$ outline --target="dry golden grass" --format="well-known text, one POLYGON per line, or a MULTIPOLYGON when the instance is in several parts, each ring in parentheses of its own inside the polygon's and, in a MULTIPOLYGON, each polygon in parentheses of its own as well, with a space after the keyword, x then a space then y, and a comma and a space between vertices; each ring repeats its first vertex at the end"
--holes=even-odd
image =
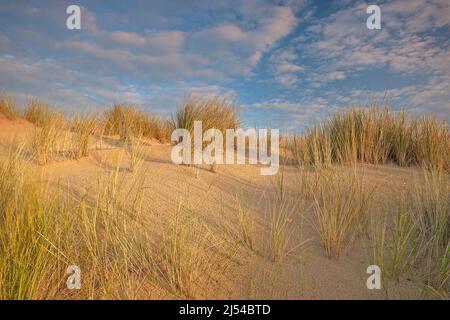
POLYGON ((72 140, 73 156, 77 159, 88 156, 89 144, 89 139, 98 129, 99 123, 97 118, 92 116, 86 116, 82 117, 77 115, 72 121, 70 125, 71 130, 73 133, 72 140))
POLYGON ((191 132, 194 126, 194 121, 202 121, 202 127, 203 131, 213 128, 217 129, 224 133, 226 129, 235 129, 239 126, 240 122, 237 114, 237 110, 233 103, 224 98, 217 96, 210 98, 202 98, 191 96, 186 99, 186 100, 182 106, 177 110, 172 120, 172 124, 173 128, 180 128, 185 129, 191 132))
POLYGON ((28 121, 40 127, 46 125, 50 122, 52 122, 59 127, 65 127, 65 121, 64 116, 53 107, 44 102, 37 99, 32 99, 34 100, 29 101, 25 108, 24 113, 24 118, 28 121))
POLYGON ((7 118, 12 120, 16 118, 18 114, 17 106, 14 97, 0 92, 0 113, 6 116, 7 118))
POLYGON ((61 144, 61 138, 64 133, 62 128, 60 126, 60 122, 51 117, 40 123, 40 127, 35 128, 33 135, 31 137, 31 142, 30 144, 32 153, 35 159, 39 164, 43 165, 48 163, 57 156, 60 144, 61 144))
MULTIPOLYGON (((201 121, 202 127, 202 133, 213 128, 221 131, 224 136, 227 129, 237 129, 240 124, 236 106, 226 98, 218 96, 215 96, 211 98, 203 98, 191 96, 186 99, 184 103, 174 114, 170 125, 170 130, 179 129, 187 129, 192 135, 194 128, 194 121, 201 121)), ((217 164, 210 164, 210 171, 217 172, 218 168, 217 164)), ((223 139, 224 148, 225 150, 226 138, 223 139)), ((196 176, 200 173, 197 171, 196 176)), ((204 141, 204 146, 207 144, 204 141)), ((192 144, 192 149, 195 147, 192 144)), ((198 165, 196 170, 199 170, 198 165)))
POLYGON ((236 201, 238 205, 237 215, 238 219, 238 227, 237 238, 247 247, 252 250, 254 249, 254 234, 255 222, 254 217, 251 213, 245 194, 242 192, 236 196, 236 201))
MULTIPOLYGON (((240 265, 262 259, 264 268, 274 266, 275 279, 282 276, 280 271, 298 262, 290 258, 302 248, 303 216, 310 213, 314 228, 311 232, 321 244, 327 257, 338 258, 361 237, 366 235, 370 238, 371 261, 381 266, 384 274, 399 281, 407 276, 421 281, 424 297, 447 298, 449 287, 449 205, 447 163, 448 127, 435 119, 408 120, 405 114, 393 114, 386 110, 353 111, 333 118, 330 123, 311 129, 306 136, 294 136, 292 151, 301 165, 296 173, 298 180, 288 185, 285 170, 295 169, 285 165, 276 178, 274 192, 261 197, 268 205, 259 207, 261 200, 255 199, 262 189, 245 189, 233 199, 237 189, 232 189, 217 222, 212 207, 205 206, 206 213, 180 204, 177 209, 158 216, 146 205, 161 195, 165 204, 167 194, 152 192, 148 199, 144 195, 146 173, 152 178, 153 172, 144 167, 142 138, 146 136, 159 139, 157 131, 168 124, 151 124, 152 118, 137 109, 117 106, 105 114, 105 132, 122 136, 125 143, 119 145, 129 153, 129 171, 119 166, 107 169, 77 192, 69 186, 51 185, 30 174, 28 153, 13 149, 6 161, 0 163, 0 298, 5 299, 94 299, 101 298, 128 299, 154 297, 155 288, 169 297, 184 298, 203 298, 216 295, 227 284, 219 279, 230 268, 242 248, 249 260, 239 258, 240 265), (393 204, 386 202, 384 213, 373 209, 380 198, 372 184, 367 183, 360 167, 336 166, 335 162, 354 163, 359 161, 373 163, 393 161, 401 165, 420 164, 427 168, 416 184, 397 189, 393 204), (71 264, 79 265, 83 271, 83 290, 66 291, 66 267, 71 264), (267 244, 268 254, 261 254, 261 243, 267 244), (261 209, 266 219, 257 216, 261 209), (156 223, 162 228, 149 228, 156 223), (227 223, 225 230, 219 228, 227 223)), ((78 117, 68 122, 46 105, 35 100, 29 104, 25 113, 28 120, 36 124, 31 144, 34 156, 41 164, 50 162, 61 150, 60 137, 69 134, 71 152, 78 158, 89 154, 89 138, 99 132, 99 121, 94 117, 78 117)), ((204 120, 204 127, 237 128, 239 122, 233 105, 221 99, 199 100, 190 98, 175 116, 173 126, 191 129, 194 120, 204 120)), ((207 193, 218 178, 249 185, 246 175, 234 176, 231 170, 223 175, 215 175, 207 193)), ((211 175, 207 173, 197 180, 199 189, 211 175)), ((336 263, 323 258, 320 249, 315 261, 336 263)))
POLYGON ((192 298, 198 294, 198 290, 205 290, 208 286, 213 273, 217 271, 216 268, 221 265, 222 256, 221 258, 214 249, 217 245, 212 234, 204 224, 180 203, 173 217, 163 235, 163 243, 160 248, 160 268, 161 276, 175 295, 183 297, 192 298))
POLYGON ((449 214, 450 208, 448 174, 438 170, 427 171, 423 170, 423 182, 408 186, 398 191, 393 207, 393 215, 388 214, 390 210, 386 206, 384 215, 372 215, 371 220, 371 230, 370 235, 372 252, 371 260, 382 268, 384 274, 398 280, 402 277, 418 278, 422 282, 423 290, 423 297, 427 298, 431 297, 448 299, 450 270, 449 265, 450 234, 449 230, 450 220, 449 214))
POLYGON ((315 213, 315 218, 314 225, 322 241, 326 256, 330 258, 337 258, 355 237, 365 230, 367 223, 368 215, 373 197, 373 190, 370 190, 363 182, 364 176, 357 172, 355 168, 350 171, 342 171, 323 169, 316 172, 317 186, 317 190, 314 191, 315 213))
POLYGON ((0 299, 43 299, 55 297, 58 293, 62 278, 64 268, 62 262, 68 263, 64 245, 68 235, 65 220, 59 221, 60 213, 67 210, 66 206, 53 197, 47 190, 48 186, 29 181, 22 158, 20 150, 11 153, 7 162, 0 165, 0 209, 2 213, 0 217, 0 274, 0 299))
POLYGON ((145 113, 137 108, 126 105, 115 104, 112 109, 105 111, 104 116, 105 135, 120 135, 121 139, 124 141, 132 137, 136 137, 143 136, 147 138, 154 138, 161 142, 166 142, 170 141, 170 125, 168 121, 162 120, 161 118, 145 113))
POLYGON ((288 147, 299 164, 307 164, 316 166, 323 165, 328 165, 332 162, 337 163, 351 163, 362 162, 374 164, 381 164, 391 161, 401 166, 416 165, 437 169, 449 170, 450 135, 447 123, 440 121, 433 117, 426 117, 418 119, 408 119, 405 111, 395 113, 386 108, 379 109, 375 105, 366 110, 351 108, 342 113, 335 114, 331 119, 318 126, 308 130, 304 136, 294 136, 289 143, 288 147))

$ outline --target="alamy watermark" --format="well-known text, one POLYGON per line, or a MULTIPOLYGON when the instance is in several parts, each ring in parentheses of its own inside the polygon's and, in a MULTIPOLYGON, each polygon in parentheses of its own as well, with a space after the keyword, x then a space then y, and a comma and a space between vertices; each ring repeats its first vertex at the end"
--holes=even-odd
POLYGON ((377 289, 377 290, 381 289, 381 270, 379 266, 375 265, 371 265, 367 267, 366 273, 371 275, 367 278, 366 285, 369 290, 377 289))
POLYGON ((69 276, 66 282, 67 288, 73 290, 73 289, 77 289, 77 290, 81 289, 81 270, 79 266, 75 265, 70 265, 66 270, 66 274, 70 275, 69 276))
POLYGON ((366 10, 367 15, 368 14, 372 14, 367 18, 366 23, 366 25, 369 30, 380 30, 381 28, 381 10, 379 6, 377 5, 369 5, 366 10))
POLYGON ((81 28, 81 10, 79 6, 77 5, 69 5, 66 9, 66 13, 70 15, 68 17, 66 20, 66 27, 70 30, 80 30, 81 28))
MULTIPOLYGON (((66 20, 66 27, 70 30, 81 30, 81 10, 80 6, 76 5, 69 5, 66 9, 66 13, 69 15, 66 20)), ((366 25, 368 29, 373 30, 381 30, 381 8, 377 5, 369 5, 366 10, 366 13, 371 15, 366 19, 366 25)))
POLYGON ((171 155, 172 162, 176 164, 193 164, 197 165, 206 164, 245 164, 247 152, 248 154, 248 164, 261 164, 267 166, 260 169, 261 175, 273 175, 278 172, 279 164, 279 129, 271 129, 270 132, 266 129, 229 129, 225 130, 225 139, 226 147, 224 151, 224 137, 220 130, 212 128, 202 132, 202 121, 194 121, 193 142, 190 131, 180 128, 174 130, 171 136, 171 140, 179 143, 173 147, 171 155), (249 148, 247 149, 247 140, 249 148), (203 148, 204 144, 208 145, 203 148))

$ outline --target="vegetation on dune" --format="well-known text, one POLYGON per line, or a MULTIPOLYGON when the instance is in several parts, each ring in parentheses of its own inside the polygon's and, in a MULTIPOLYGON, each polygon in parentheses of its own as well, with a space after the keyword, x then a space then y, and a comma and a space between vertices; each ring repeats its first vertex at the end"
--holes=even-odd
MULTIPOLYGON (((306 242, 302 239, 303 221, 308 218, 327 258, 338 259, 358 240, 365 239, 370 262, 379 265, 385 277, 397 282, 406 277, 423 285, 423 298, 448 298, 449 286, 450 240, 449 153, 450 139, 448 124, 430 116, 411 120, 404 111, 395 113, 386 108, 349 109, 289 140, 287 145, 299 165, 298 184, 293 189, 286 186, 284 166, 277 178, 274 190, 265 190, 263 198, 266 203, 266 219, 259 219, 254 203, 243 190, 236 194, 236 201, 225 206, 230 210, 229 221, 220 222, 225 228, 225 233, 217 232, 215 223, 211 223, 180 202, 176 210, 161 218, 161 234, 150 234, 150 213, 143 208, 144 196, 143 139, 147 137, 169 142, 171 130, 181 128, 192 131, 195 120, 202 121, 203 131, 214 127, 222 131, 239 128, 240 122, 235 106, 224 98, 216 97, 204 99, 189 97, 175 113, 171 121, 166 121, 129 106, 117 104, 100 116, 78 116, 68 119, 43 102, 31 100, 26 107, 23 116, 35 125, 30 144, 31 152, 16 149, 11 151, 7 160, 0 163, 0 299, 92 298, 126 298, 149 297, 155 289, 175 297, 190 298, 207 297, 211 289, 219 283, 217 279, 231 263, 238 249, 280 266, 291 256, 296 256, 306 242), (80 158, 88 155, 93 136, 118 135, 130 156, 129 172, 121 173, 118 168, 103 172, 82 196, 74 196, 65 188, 44 183, 31 177, 27 167, 30 156, 40 164, 46 164, 66 148, 70 157, 80 158), (400 166, 421 165, 423 169, 415 184, 401 186, 389 200, 379 204, 379 186, 365 181, 364 169, 359 163, 380 164, 392 162, 400 166), (72 292, 65 290, 66 268, 73 263, 83 269, 83 290, 72 292)), ((18 114, 12 98, 2 95, 0 99, 0 112, 12 119, 18 114)))
POLYGON ((170 127, 169 122, 155 116, 146 113, 137 108, 125 105, 115 104, 112 109, 105 111, 104 116, 105 135, 119 135, 124 141, 133 137, 139 137, 141 136, 149 138, 154 138, 162 142, 166 142, 170 141, 170 127))
MULTIPOLYGON (((343 112, 334 115, 320 124, 307 130, 305 134, 295 136, 286 139, 282 137, 283 143, 299 165, 308 165, 326 167, 334 163, 354 163, 359 162, 377 164, 392 162, 402 166, 418 165, 431 169, 450 171, 450 133, 447 123, 431 116, 425 116, 417 119, 409 118, 406 111, 394 112, 387 108, 380 108, 373 105, 368 109, 350 108, 343 112)), ((95 132, 107 135, 119 135, 122 141, 126 142, 132 138, 152 138, 162 142, 170 142, 170 134, 176 127, 193 131, 194 121, 201 121, 203 132, 214 127, 224 133, 226 129, 236 129, 241 125, 236 106, 226 98, 218 96, 206 98, 189 96, 182 105, 173 115, 171 120, 166 120, 125 104, 115 104, 112 108, 105 111, 102 117, 91 117, 87 119, 77 117, 71 121, 66 120, 62 114, 42 101, 34 99, 29 102, 24 111, 24 118, 42 128, 55 127, 59 129, 69 129, 76 133, 74 154, 78 157, 87 155, 87 138, 95 132)), ((2 93, 0 101, 0 111, 9 117, 14 117, 17 113, 14 99, 2 93)))
POLYGON ((104 297, 130 299, 149 296, 148 290, 158 287, 165 288, 175 296, 186 297, 204 296, 211 279, 227 263, 224 242, 193 214, 180 205, 163 232, 161 243, 154 243, 154 238, 149 234, 148 221, 142 211, 142 194, 144 175, 141 171, 125 177, 119 175, 118 169, 99 177, 96 185, 92 186, 90 192, 81 197, 68 197, 60 185, 50 192, 48 184, 31 179, 23 159, 25 155, 19 150, 14 150, 7 161, 0 163, 0 279, 0 299, 100 298, 104 297), (82 290, 72 292, 66 289, 66 268, 73 263, 82 269, 83 283, 82 290))
POLYGON ((63 114, 57 111, 56 108, 44 102, 37 99, 31 99, 26 106, 24 112, 24 118, 28 121, 34 124, 39 127, 47 126, 50 121, 60 128, 64 128, 66 124, 66 121, 63 114))
POLYGON ((447 123, 430 116, 417 119, 408 119, 405 111, 395 113, 386 108, 382 109, 373 106, 368 109, 357 109, 351 108, 342 113, 335 114, 332 118, 317 126, 308 130, 305 135, 297 135, 290 139, 288 146, 298 163, 316 166, 326 166, 332 163, 351 163, 362 162, 374 164, 381 164, 391 161, 401 166, 418 165, 434 169, 450 170, 450 133, 447 123))
POLYGON ((18 112, 16 102, 13 96, 5 94, 0 92, 0 113, 6 116, 7 118, 12 120, 15 119, 18 114, 18 112))
MULTIPOLYGON (((201 121, 202 129, 202 134, 209 129, 215 129, 220 130, 224 136, 227 129, 238 129, 240 122, 236 106, 226 98, 218 96, 203 98, 191 96, 186 99, 181 107, 176 111, 172 117, 171 124, 171 129, 184 129, 193 134, 194 126, 195 121, 201 121)), ((213 163, 210 167, 210 170, 215 173, 218 169, 217 164, 213 163)), ((223 142, 224 148, 227 142, 225 137, 223 142)), ((198 178, 199 170, 198 165, 196 175, 198 178)), ((195 149, 193 143, 191 146, 192 150, 195 149)), ((207 143, 203 142, 203 148, 207 143)))
POLYGON ((316 185, 314 195, 314 201, 315 205, 314 209, 315 215, 314 225, 321 238, 326 256, 330 258, 338 258, 346 247, 359 235, 364 231, 373 201, 372 194, 374 190, 370 189, 363 183, 364 175, 354 169, 349 172, 342 172, 336 171, 320 170, 315 173, 316 185))
POLYGON ((410 277, 418 279, 423 285, 423 294, 424 298, 435 297, 448 299, 450 270, 450 203, 448 174, 438 170, 423 171, 423 177, 424 183, 416 183, 411 186, 406 186, 397 194, 393 209, 393 214, 389 215, 387 207, 383 215, 375 215, 371 217, 369 237, 371 241, 372 250, 371 255, 372 262, 380 266, 384 274, 397 280, 403 277, 410 277))
POLYGON ((89 147, 89 139, 98 129, 98 118, 91 116, 86 116, 82 117, 78 116, 71 120, 70 128, 73 133, 73 154, 76 159, 87 156, 89 147))
POLYGON ((225 98, 217 96, 210 98, 202 98, 191 96, 186 99, 184 103, 175 113, 172 119, 172 127, 185 129, 192 132, 194 125, 194 121, 201 121, 203 131, 213 128, 217 129, 224 133, 226 129, 237 129, 240 123, 235 105, 225 98))

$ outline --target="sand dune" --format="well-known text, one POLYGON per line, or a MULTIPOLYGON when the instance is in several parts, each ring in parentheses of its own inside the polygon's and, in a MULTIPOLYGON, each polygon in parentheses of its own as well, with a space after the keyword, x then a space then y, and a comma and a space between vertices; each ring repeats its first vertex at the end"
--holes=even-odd
MULTIPOLYGON (((270 218, 267 211, 268 200, 275 196, 275 186, 283 174, 284 196, 294 203, 298 201, 299 169, 293 166, 283 166, 276 177, 260 176, 258 166, 246 165, 222 165, 215 174, 207 168, 201 169, 198 178, 194 167, 172 165, 170 158, 171 146, 148 141, 140 148, 139 157, 142 161, 138 173, 129 171, 129 158, 125 149, 114 146, 115 137, 104 139, 96 138, 91 141, 89 156, 78 160, 61 160, 42 166, 30 162, 29 166, 36 179, 65 186, 74 197, 83 197, 95 187, 98 178, 117 169, 120 177, 127 184, 136 178, 136 173, 142 179, 143 205, 142 212, 149 234, 153 234, 155 242, 161 241, 162 231, 180 203, 193 212, 215 233, 221 233, 238 225, 237 216, 239 205, 236 196, 244 193, 250 213, 255 219, 255 244, 253 250, 240 244, 230 263, 229 268, 205 288, 199 289, 194 297, 247 299, 252 298, 285 299, 358 299, 417 298, 420 293, 420 283, 405 276, 396 281, 386 280, 389 286, 383 290, 368 290, 366 286, 366 269, 369 264, 369 248, 363 237, 356 238, 338 259, 325 258, 320 239, 313 225, 313 200, 309 199, 297 210, 289 222, 293 231, 289 241, 295 249, 280 262, 273 262, 269 253, 270 218)), ((414 178, 419 178, 422 170, 415 168, 401 168, 385 165, 381 166, 359 165, 358 174, 363 175, 366 186, 376 186, 376 201, 373 210, 374 214, 382 214, 383 206, 392 202, 396 192, 402 185, 411 184, 414 178)), ((0 120, 0 130, 1 156, 6 156, 9 145, 24 142, 33 132, 34 126, 24 120, 7 120, 3 116, 0 120)), ((141 298, 167 298, 178 297, 163 286, 153 285, 152 289, 138 294, 141 298)), ((351 167, 334 167, 335 171, 350 171, 351 167)))

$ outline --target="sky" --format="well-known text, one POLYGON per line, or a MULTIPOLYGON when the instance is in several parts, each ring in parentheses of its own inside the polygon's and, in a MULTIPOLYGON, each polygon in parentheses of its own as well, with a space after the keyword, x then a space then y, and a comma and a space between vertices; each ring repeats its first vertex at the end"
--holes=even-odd
POLYGON ((351 106, 367 106, 374 98, 381 104, 384 100, 395 110, 405 108, 416 114, 434 114, 443 120, 450 120, 450 0, 341 1, 281 0, 267 1, 245 0, 85 1, 0 1, 0 90, 14 94, 20 102, 37 97, 62 108, 69 113, 101 110, 115 103, 128 103, 167 117, 190 95, 206 96, 221 95, 235 102, 246 126, 278 128, 283 131, 300 131, 335 112, 351 106), (366 26, 368 4, 377 4, 381 10, 381 30, 369 30, 366 26), (74 4, 81 7, 81 30, 68 30, 66 7, 74 4))

